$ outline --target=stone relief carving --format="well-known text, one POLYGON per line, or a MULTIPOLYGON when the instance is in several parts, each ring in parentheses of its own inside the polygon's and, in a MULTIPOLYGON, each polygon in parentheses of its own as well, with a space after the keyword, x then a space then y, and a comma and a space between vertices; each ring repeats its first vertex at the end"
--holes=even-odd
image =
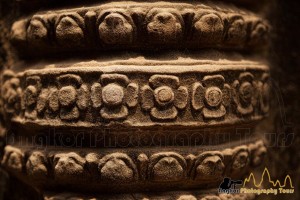
POLYGON ((50 12, 52 14, 38 14, 34 15, 30 18, 15 22, 12 28, 12 40, 18 45, 22 45, 28 42, 28 49, 40 47, 45 52, 50 51, 54 52, 58 50, 70 51, 72 48, 97 49, 101 50, 108 49, 123 48, 123 47, 135 49, 139 47, 154 49, 174 46, 184 48, 199 48, 209 47, 239 49, 261 46, 268 41, 269 24, 252 13, 230 8, 211 7, 207 5, 201 5, 197 6, 189 4, 184 4, 176 3, 177 7, 173 7, 166 3, 157 5, 150 3, 146 4, 138 3, 129 6, 122 4, 116 8, 108 4, 102 6, 50 12), (47 51, 41 47, 48 46, 47 51), (147 46, 142 44, 147 43, 147 46))
POLYGON ((192 105, 195 110, 203 109, 203 116, 208 119, 221 118, 225 116, 226 110, 225 106, 229 106, 231 99, 231 89, 228 84, 224 84, 225 80, 222 75, 213 75, 211 76, 205 76, 202 81, 202 84, 198 82, 194 83, 193 88, 192 105))
MULTIPOLYGON (((138 109, 145 115, 149 115, 149 120, 156 123, 163 122, 176 122, 179 115, 182 122, 186 121, 180 116, 183 112, 187 115, 191 116, 193 121, 197 122, 199 119, 193 111, 199 112, 203 117, 201 121, 218 119, 224 121, 229 113, 236 115, 236 119, 240 116, 250 115, 254 117, 263 117, 268 109, 268 100, 269 84, 267 80, 268 73, 263 71, 258 70, 254 74, 249 72, 238 73, 232 82, 230 71, 225 70, 221 73, 213 73, 205 76, 201 79, 194 79, 183 73, 179 76, 173 75, 161 75, 153 73, 149 78, 146 72, 140 74, 143 78, 143 82, 147 81, 147 84, 142 84, 140 80, 129 79, 128 75, 116 73, 110 74, 102 74, 98 80, 93 81, 89 80, 83 80, 81 75, 101 73, 103 71, 94 72, 71 70, 68 74, 60 75, 63 70, 58 70, 54 76, 56 80, 54 84, 42 84, 50 75, 41 70, 39 75, 38 71, 31 75, 21 75, 16 78, 5 79, 5 75, 12 72, 5 72, 3 79, 5 80, 2 92, 2 97, 4 104, 4 111, 8 113, 15 109, 17 115, 29 121, 37 119, 42 120, 58 119, 62 121, 84 121, 91 122, 84 117, 92 108, 98 110, 99 112, 93 121, 98 120, 116 121, 128 119, 133 116, 138 114, 138 109), (181 79, 187 79, 193 80, 186 84, 181 83, 181 79), (190 110, 188 106, 190 102, 193 110, 190 110), (25 86, 19 84, 25 80, 25 86), (21 108, 24 103, 25 109, 21 108)), ((202 76, 203 72, 194 72, 202 76)))
MULTIPOLYGON (((49 128, 58 129, 63 136, 74 133, 69 128, 102 129, 109 128, 111 136, 116 136, 116 140, 129 141, 122 138, 123 131, 116 129, 121 127, 128 131, 135 140, 139 137, 149 139, 152 131, 158 130, 160 142, 164 143, 174 139, 174 135, 168 136, 174 129, 179 135, 189 129, 188 137, 202 128, 210 128, 212 134, 219 133, 217 127, 222 127, 232 133, 236 125, 251 124, 251 129, 269 113, 270 88, 269 67, 254 55, 256 51, 264 49, 269 39, 270 25, 260 15, 236 7, 215 2, 103 2, 99 5, 37 12, 29 8, 31 15, 12 22, 10 38, 15 47, 19 63, 9 69, 5 68, 1 73, 0 120, 12 125, 17 134, 27 139, 49 128), (77 56, 94 61, 67 61, 77 56), (117 51, 129 51, 127 56, 118 56, 117 51), (201 50, 204 56, 195 55, 190 51, 201 50), (139 128, 139 133, 132 133, 128 128, 139 128), (138 58, 134 58, 130 51, 137 51, 138 58), (160 54, 158 50, 163 50, 173 55, 160 54), (218 52, 213 55, 208 53, 211 48, 218 52), (38 63, 44 59, 46 63, 38 63)), ((115 199, 164 199, 197 200, 254 199, 255 195, 231 194, 217 194, 211 191, 212 186, 218 186, 225 176, 238 179, 263 163, 267 150, 265 145, 259 134, 252 130, 253 135, 237 145, 235 137, 223 141, 203 142, 204 145, 210 144, 210 149, 192 142, 194 146, 183 144, 160 146, 156 145, 122 148, 104 148, 101 142, 96 144, 100 149, 92 148, 84 142, 82 147, 65 148, 60 142, 57 147, 51 143, 43 149, 28 146, 29 140, 24 144, 7 143, 0 164, 10 173, 43 193, 44 199, 68 199, 79 198, 110 199, 113 194, 96 194, 96 192, 113 192, 126 194, 115 195, 115 199), (47 192, 60 187, 67 192, 63 194, 47 194, 47 192), (82 192, 93 192, 93 197, 86 197, 82 192), (77 194, 69 193, 69 189, 76 190, 77 194), (158 191, 165 191, 161 195, 158 191)), ((210 140, 214 136, 204 133, 197 133, 194 137, 208 135, 210 140)))
POLYGON ((191 176, 196 180, 203 181, 220 180, 224 174, 225 166, 223 162, 224 157, 222 153, 223 152, 215 152, 211 151, 213 152, 206 152, 199 155, 194 158, 195 162, 191 172, 191 176))
MULTIPOLYGON (((171 192, 160 194, 159 192, 157 195, 153 195, 145 193, 139 194, 117 195, 114 196, 114 199, 123 199, 125 198, 130 200, 139 199, 147 199, 152 200, 157 199, 158 196, 165 199, 172 197, 177 200, 229 200, 233 199, 240 200, 251 200, 255 199, 255 195, 251 194, 214 194, 214 192, 207 191, 207 194, 198 194, 194 192, 184 192, 181 191, 177 192, 171 192)), ((58 198, 61 199, 70 200, 76 197, 76 198, 87 199, 93 199, 97 200, 110 198, 109 196, 103 195, 93 195, 95 196, 82 195, 74 193, 61 193, 57 194, 46 194, 45 196, 45 200, 54 200, 58 198)))
POLYGON ((23 150, 22 147, 14 147, 9 145, 5 147, 5 153, 2 165, 12 172, 17 174, 22 173, 30 178, 41 181, 42 180, 46 181, 53 178, 60 184, 67 183, 73 181, 79 182, 90 181, 97 183, 123 184, 138 183, 142 181, 157 183, 165 183, 163 182, 173 183, 190 180, 192 184, 203 183, 210 183, 219 182, 225 176, 230 176, 235 177, 245 173, 248 168, 253 167, 257 167, 263 160, 266 153, 266 149, 262 140, 257 140, 259 141, 219 151, 205 151, 198 154, 192 154, 188 151, 181 150, 181 153, 166 151, 158 149, 156 153, 146 155, 145 153, 138 155, 136 151, 125 153, 118 152, 105 154, 95 152, 83 151, 79 154, 75 152, 68 152, 66 148, 63 152, 57 152, 54 150, 23 150), (54 173, 54 177, 49 175, 54 173))
POLYGON ((16 75, 11 71, 5 71, 7 72, 3 73, 2 78, 1 97, 3 104, 2 106, 6 113, 11 114, 18 114, 21 108, 21 103, 20 98, 21 100, 22 92, 20 86, 20 80, 14 76, 16 75))
POLYGON ((150 112, 151 117, 157 120, 173 120, 177 117, 178 111, 177 109, 183 109, 187 106, 188 100, 188 90, 185 86, 180 86, 179 78, 175 76, 165 75, 152 75, 149 80, 149 84, 151 87, 147 85, 143 86, 141 94, 141 105, 143 109, 150 112))
POLYGON ((26 163, 26 171, 27 175, 35 179, 41 179, 43 180, 47 178, 48 174, 48 167, 49 165, 48 160, 44 153, 37 151, 33 152, 29 155, 29 156, 26 163))

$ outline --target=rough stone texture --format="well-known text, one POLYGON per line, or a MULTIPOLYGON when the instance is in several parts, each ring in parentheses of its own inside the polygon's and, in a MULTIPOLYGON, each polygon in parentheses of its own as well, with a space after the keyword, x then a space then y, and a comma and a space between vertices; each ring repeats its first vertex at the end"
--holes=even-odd
MULTIPOLYGON (((83 3, 79 0, 72 3, 66 2, 23 0, 16 3, 12 1, 1 1, 2 28, 0 53, 1 81, 1 119, 0 135, 4 135, 4 125, 10 130, 8 143, 1 154, 1 185, 0 194, 6 199, 188 199, 254 199, 254 196, 233 195, 219 195, 205 189, 216 188, 224 175, 237 179, 262 164, 267 164, 263 159, 267 151, 261 136, 264 131, 278 131, 282 127, 274 125, 283 117, 277 117, 281 108, 269 94, 271 89, 269 67, 273 70, 274 77, 283 72, 288 78, 291 72, 280 68, 296 69, 297 63, 287 67, 279 61, 290 62, 289 56, 272 56, 282 49, 290 49, 292 38, 284 43, 278 42, 287 29, 278 29, 277 23, 281 12, 275 7, 270 21, 276 29, 271 29, 264 16, 258 15, 264 8, 254 1, 234 0, 238 8, 225 1, 221 3, 211 2, 117 3, 98 2, 94 7, 84 1, 85 7, 79 9, 83 3), (88 142, 92 137, 81 140, 81 146, 75 146, 78 138, 72 138, 74 128, 86 136, 88 131, 102 131, 110 127, 109 135, 116 139, 114 145, 105 146, 102 141, 97 141, 93 149, 88 142), (215 135, 233 135, 235 128, 250 128, 245 141, 239 141, 237 136, 221 140, 214 140, 215 135), (269 39, 269 33, 280 33, 272 41, 271 62, 267 64, 264 59, 266 43, 269 39), (132 138, 147 139, 156 134, 159 143, 132 143, 129 148, 124 148, 132 138), (272 116, 261 125, 259 131, 255 130, 256 124, 269 114, 272 116), (54 128, 59 134, 45 134, 48 129, 54 128), (185 136, 176 139, 174 131, 185 136), (100 194, 99 193, 122 192, 127 194, 100 194), (198 137, 210 136, 199 143, 198 137), (11 26, 11 44, 7 33, 11 26), (210 128, 209 133, 198 129, 210 128), (14 45, 17 51, 11 50, 10 44, 14 45), (210 48, 216 49, 212 54, 210 48), (270 98, 274 102, 269 105, 270 98)), ((289 148, 268 148, 269 158, 268 164, 278 179, 289 173, 294 177, 299 176, 299 170, 291 170, 291 166, 299 169, 298 157, 289 152, 299 152, 297 138, 289 148)), ((277 77, 285 95, 297 90, 297 84, 289 88, 286 79, 277 77)), ((289 96, 284 96, 293 109, 287 109, 287 115, 296 113, 298 102, 289 96)))

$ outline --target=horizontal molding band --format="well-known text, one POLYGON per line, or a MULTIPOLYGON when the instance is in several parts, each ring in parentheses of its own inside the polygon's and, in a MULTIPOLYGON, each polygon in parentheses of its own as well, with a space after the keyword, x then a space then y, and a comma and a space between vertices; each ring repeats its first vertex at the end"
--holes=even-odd
POLYGON ((38 13, 28 18, 17 21, 12 25, 12 32, 11 36, 12 40, 17 46, 19 50, 23 49, 22 54, 56 54, 59 52, 68 52, 93 50, 110 50, 123 49, 130 50, 185 49, 219 48, 224 49, 252 49, 258 47, 262 47, 267 43, 270 28, 267 21, 250 12, 231 7, 217 4, 187 3, 179 3, 157 2, 150 3, 132 2, 114 2, 91 7, 87 7, 61 10, 56 10, 38 13))
POLYGON ((2 88, 1 93, 2 109, 6 117, 15 123, 49 127, 96 127, 100 128, 133 127, 145 128, 154 127, 187 127, 192 128, 221 126, 239 124, 249 124, 260 120, 268 113, 269 105, 269 92, 270 88, 268 66, 261 64, 239 64, 234 61, 231 67, 228 63, 224 64, 220 61, 217 65, 196 65, 142 66, 144 67, 121 65, 105 66, 95 63, 90 68, 88 63, 82 64, 88 67, 76 67, 58 68, 52 65, 53 68, 48 68, 15 73, 9 70, 4 72, 2 78, 2 88))
POLYGON ((152 148, 103 148, 99 149, 85 148, 79 148, 49 147, 45 148, 18 146, 6 146, 4 150, 4 155, 1 163, 4 167, 15 175, 26 180, 39 187, 47 188, 57 186, 67 186, 81 190, 116 192, 145 191, 153 190, 158 191, 162 189, 188 189, 196 188, 200 189, 217 187, 225 177, 230 177, 234 179, 240 178, 250 170, 260 165, 263 161, 267 150, 262 140, 257 140, 253 142, 242 144, 233 143, 229 145, 212 146, 213 151, 201 146, 187 147, 162 148, 158 147, 152 148))
POLYGON ((256 195, 254 194, 219 194, 212 190, 196 190, 192 191, 187 191, 165 192, 161 193, 157 192, 151 194, 151 193, 124 194, 104 195, 106 194, 98 195, 83 195, 85 194, 67 192, 61 193, 49 193, 49 192, 44 195, 44 200, 53 200, 60 199, 64 200, 83 199, 103 200, 107 200, 112 198, 116 200, 121 200, 125 199, 130 200, 141 200, 145 199, 150 200, 164 199, 173 200, 204 200, 208 199, 219 200, 233 200, 231 199, 240 200, 254 200, 256 195))

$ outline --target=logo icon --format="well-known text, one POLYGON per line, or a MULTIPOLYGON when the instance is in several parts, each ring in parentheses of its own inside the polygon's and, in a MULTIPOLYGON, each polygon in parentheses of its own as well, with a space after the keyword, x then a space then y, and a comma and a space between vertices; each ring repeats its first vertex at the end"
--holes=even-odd
POLYGON ((294 192, 294 188, 291 177, 287 175, 282 183, 278 180, 274 181, 271 177, 269 170, 265 168, 261 176, 259 181, 257 181, 253 173, 250 173, 250 174, 244 181, 240 180, 231 180, 230 178, 226 177, 224 178, 222 183, 219 186, 218 192, 220 193, 233 194, 239 193, 258 194, 256 195, 265 194, 273 194, 275 195, 283 193, 288 194, 293 194, 294 192))
POLYGON ((270 171, 266 168, 265 168, 262 174, 259 182, 257 182, 253 173, 250 174, 249 177, 245 178, 243 185, 243 186, 240 190, 241 193, 252 193, 259 194, 263 193, 268 194, 272 194, 277 195, 278 191, 280 193, 294 193, 294 186, 293 186, 291 177, 287 174, 282 184, 279 180, 273 181, 271 178, 270 171), (263 186, 266 189, 262 189, 263 186))
POLYGON ((240 193, 240 189, 235 187, 237 186, 235 185, 242 185, 242 180, 231 180, 230 178, 226 177, 225 177, 219 187, 219 191, 217 192, 221 193, 225 193, 229 194, 236 193, 240 193))

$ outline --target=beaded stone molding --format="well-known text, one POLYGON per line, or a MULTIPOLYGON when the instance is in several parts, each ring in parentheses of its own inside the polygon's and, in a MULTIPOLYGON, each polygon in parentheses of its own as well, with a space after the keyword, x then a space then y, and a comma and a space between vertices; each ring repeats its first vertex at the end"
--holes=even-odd
POLYGON ((149 50, 167 48, 174 48, 181 49, 190 48, 197 49, 202 48, 247 49, 253 47, 264 46, 268 39, 269 26, 267 22, 254 14, 249 12, 229 7, 214 5, 206 5, 199 3, 192 4, 186 3, 177 3, 157 2, 153 3, 123 2, 114 2, 92 7, 56 11, 50 11, 36 14, 29 18, 18 21, 13 24, 11 37, 13 42, 21 49, 27 49, 23 52, 42 53, 65 51, 125 49, 149 50))
POLYGON ((201 146, 173 148, 128 148, 124 149, 116 148, 107 149, 103 148, 98 150, 81 148, 80 149, 70 148, 49 147, 40 150, 36 147, 14 146, 7 145, 4 150, 4 155, 1 164, 7 169, 19 177, 26 177, 25 179, 30 182, 43 187, 47 187, 57 185, 82 188, 87 183, 90 190, 104 189, 102 191, 129 191, 133 189, 139 191, 145 191, 162 187, 166 189, 179 188, 187 189, 188 188, 205 188, 208 186, 217 186, 225 176, 233 178, 241 178, 248 170, 258 166, 262 163, 266 152, 266 148, 262 140, 258 140, 244 145, 235 145, 231 144, 231 147, 221 146, 216 146, 211 150, 207 150, 201 146))
POLYGON ((162 193, 156 192, 152 194, 151 193, 147 194, 142 193, 134 194, 130 194, 100 195, 87 195, 75 193, 57 193, 53 194, 49 193, 44 196, 44 200, 72 200, 76 199, 85 200, 108 200, 112 199, 117 200, 156 200, 160 199, 167 200, 255 200, 255 194, 219 194, 214 191, 193 191, 189 192, 177 191, 175 192, 164 192, 162 193))
MULTIPOLYGON (((7 70, 3 72, 0 105, 5 115, 14 122, 21 124, 33 124, 37 126, 66 127, 103 127, 112 128, 118 125, 129 127, 177 126, 184 127, 216 127, 216 125, 229 125, 253 122, 260 120, 267 114, 269 107, 269 74, 267 66, 259 63, 220 62, 216 64, 188 65, 166 65, 140 66, 124 65, 104 66, 99 63, 95 62, 89 67, 62 67, 58 64, 53 68, 38 69, 17 73, 7 70)), ((90 66, 87 62, 84 66, 90 66)))

